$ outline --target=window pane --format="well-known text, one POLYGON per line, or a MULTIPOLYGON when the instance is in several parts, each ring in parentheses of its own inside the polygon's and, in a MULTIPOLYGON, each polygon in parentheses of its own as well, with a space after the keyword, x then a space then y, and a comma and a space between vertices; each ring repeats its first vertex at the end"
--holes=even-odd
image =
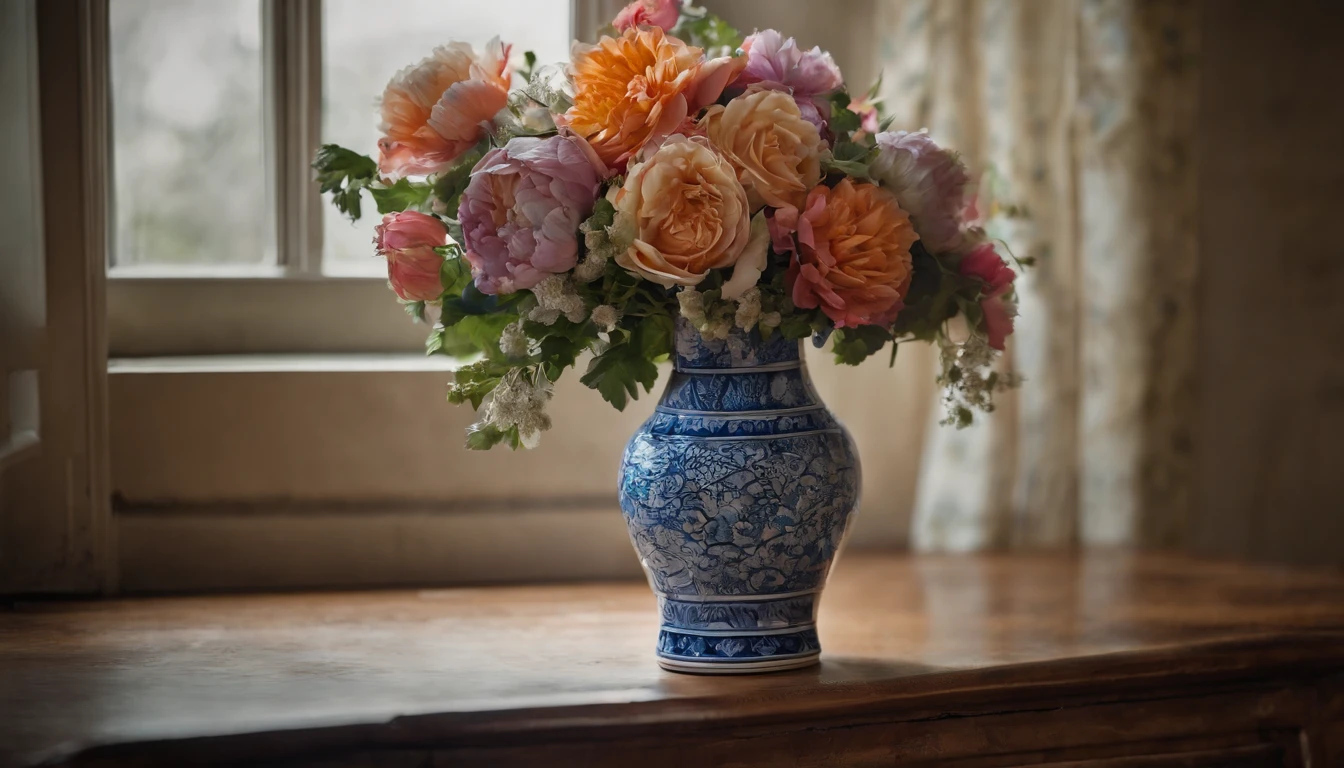
MULTIPOLYGON (((378 112, 377 101, 390 78, 401 69, 429 55, 434 47, 455 40, 468 42, 478 51, 494 35, 513 46, 513 58, 520 64, 523 51, 533 50, 541 63, 560 62, 568 57, 570 37, 570 3, 559 0, 390 0, 375 3, 364 0, 324 0, 324 105, 322 139, 376 156, 378 112)), ((353 226, 330 207, 324 207, 324 258, 333 270, 346 271, 363 267, 374 273, 382 267, 371 258, 372 221, 368 221, 371 204, 366 203, 365 219, 353 226)))
POLYGON ((275 263, 271 207, 268 203, 262 61, 261 0, 110 0, 109 9, 115 227, 114 259, 117 265, 150 264, 201 265, 275 263))

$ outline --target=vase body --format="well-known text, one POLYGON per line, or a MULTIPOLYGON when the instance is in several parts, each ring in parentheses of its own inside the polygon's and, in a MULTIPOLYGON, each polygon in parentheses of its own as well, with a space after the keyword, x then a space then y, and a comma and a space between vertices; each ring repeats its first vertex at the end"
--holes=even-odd
POLYGON ((705 340, 693 326, 677 320, 675 368, 654 412, 629 441, 620 471, 620 503, 634 545, 659 604, 661 623, 657 645, 658 662, 668 670, 706 673, 751 673, 806 666, 819 660, 816 614, 822 587, 860 493, 860 465, 852 439, 817 396, 800 355, 800 342, 736 332, 726 340, 705 340))

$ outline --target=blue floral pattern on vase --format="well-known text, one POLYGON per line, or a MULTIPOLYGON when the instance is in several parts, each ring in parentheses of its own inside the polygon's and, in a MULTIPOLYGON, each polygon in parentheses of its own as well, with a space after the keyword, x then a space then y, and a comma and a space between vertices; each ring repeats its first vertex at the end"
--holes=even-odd
POLYGON ((669 668, 721 667, 751 660, 751 671, 766 668, 772 658, 791 666, 820 652, 815 630, 816 599, 858 500, 860 471, 856 449, 847 432, 822 404, 808 378, 797 341, 737 332, 724 340, 705 340, 693 327, 679 319, 676 334, 676 368, 653 415, 628 443, 621 471, 620 500, 631 538, 659 601, 662 625, 657 653, 669 668))

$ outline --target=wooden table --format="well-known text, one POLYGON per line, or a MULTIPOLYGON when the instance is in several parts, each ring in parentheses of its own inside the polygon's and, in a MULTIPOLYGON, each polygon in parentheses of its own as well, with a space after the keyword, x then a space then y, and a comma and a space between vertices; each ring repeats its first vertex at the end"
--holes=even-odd
POLYGON ((694 677, 659 671, 652 654, 656 623, 651 595, 643 584, 604 584, 17 604, 0 614, 0 764, 29 765, 46 761, 83 765, 523 766, 912 765, 967 766, 1344 766, 1344 576, 1110 553, 1080 557, 879 557, 843 555, 823 603, 820 624, 825 660, 819 668, 747 678, 694 677))

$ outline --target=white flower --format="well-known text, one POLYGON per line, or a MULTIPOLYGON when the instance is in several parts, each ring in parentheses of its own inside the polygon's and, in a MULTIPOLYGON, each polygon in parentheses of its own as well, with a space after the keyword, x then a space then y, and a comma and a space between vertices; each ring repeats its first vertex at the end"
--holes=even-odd
POLYGON ((544 408, 552 395, 551 383, 539 368, 517 368, 509 371, 501 380, 492 393, 483 413, 482 423, 504 431, 517 426, 520 439, 524 447, 532 448, 539 444, 541 432, 550 429, 552 423, 544 408))
POLYGON ((707 327, 701 329, 702 336, 706 339, 719 340, 723 340, 729 338, 733 329, 733 323, 729 320, 725 319, 710 323, 707 327))
POLYGON ((518 320, 505 326, 501 332, 499 345, 501 351, 505 356, 513 358, 524 357, 529 354, 529 340, 522 327, 522 321, 518 320))
POLYGON ((703 294, 692 287, 684 287, 677 295, 681 315, 693 325, 697 327, 703 326, 706 320, 703 294))
POLYGON ((531 289, 538 305, 530 311, 528 319, 546 325, 552 325, 562 315, 575 324, 581 322, 588 316, 582 298, 576 293, 570 280, 565 275, 549 275, 531 289))
POLYGON ((592 322, 601 330, 605 332, 610 332, 614 330, 620 318, 620 313, 616 308, 610 305, 599 305, 592 310, 591 317, 592 322))
POLYGON ((743 331, 750 331, 757 323, 761 316, 761 295, 758 287, 752 286, 737 299, 737 308, 734 319, 735 325, 743 331))
POLYGON ((590 250, 585 259, 576 266, 573 271, 575 278, 581 282, 587 283, 596 280, 602 276, 605 270, 608 260, 607 256, 596 250, 590 250))
POLYGON ((778 312, 763 313, 758 321, 761 328, 776 328, 782 324, 782 315, 778 312))

